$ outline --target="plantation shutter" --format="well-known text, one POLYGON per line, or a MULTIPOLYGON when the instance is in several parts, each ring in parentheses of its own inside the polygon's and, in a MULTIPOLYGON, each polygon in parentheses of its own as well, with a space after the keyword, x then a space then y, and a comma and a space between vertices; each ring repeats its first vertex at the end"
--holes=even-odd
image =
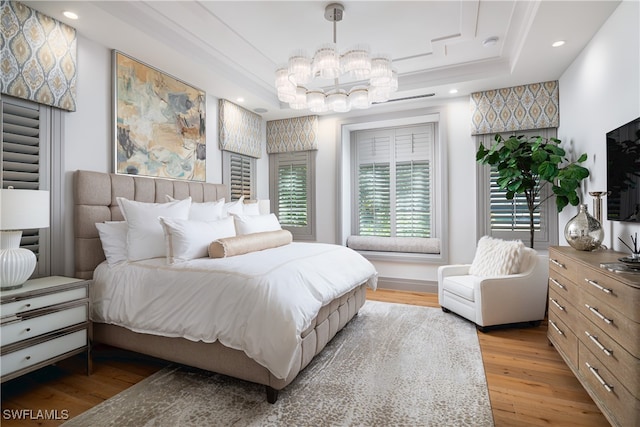
POLYGON ((247 199, 252 198, 252 191, 253 159, 248 156, 231 152, 227 152, 229 156, 229 163, 230 177, 229 181, 230 195, 232 201, 240 199, 243 195, 247 199))
MULTIPOLYGON (((530 221, 529 212, 525 196, 522 194, 515 195, 511 201, 506 198, 506 190, 500 189, 497 183, 498 173, 496 168, 492 166, 490 176, 490 224, 491 230, 500 231, 530 231, 530 221)), ((541 208, 534 213, 534 230, 540 230, 541 222, 541 208)), ((540 204, 540 198, 537 197, 535 203, 540 204)))
POLYGON ((359 235, 366 236, 391 236, 391 148, 392 136, 391 132, 363 132, 357 134, 356 142, 358 161, 358 209, 359 235))
MULTIPOLYGON (((14 100, 3 97, 0 101, 2 105, 2 145, 1 149, 2 161, 2 188, 28 189, 39 190, 41 185, 40 130, 40 108, 38 104, 19 100, 14 100)), ((40 260, 40 242, 41 238, 39 229, 22 230, 21 247, 33 251, 37 259, 40 260)), ((40 271, 37 266, 36 271, 40 271)))
POLYGON ((309 191, 308 172, 308 151, 285 153, 278 154, 277 163, 277 184, 278 190, 277 207, 278 217, 281 225, 292 227, 306 227, 309 223, 308 212, 308 201, 307 194, 311 192, 309 191))
POLYGON ((363 236, 399 237, 431 237, 432 188, 431 171, 435 140, 435 126, 432 122, 424 125, 362 131, 356 132, 355 144, 358 170, 357 183, 358 228, 357 234, 363 236))
POLYGON ((430 172, 431 150, 433 143, 433 132, 429 132, 429 127, 403 129, 396 132, 395 144, 396 154, 396 237, 429 237, 431 226, 431 186, 430 172))

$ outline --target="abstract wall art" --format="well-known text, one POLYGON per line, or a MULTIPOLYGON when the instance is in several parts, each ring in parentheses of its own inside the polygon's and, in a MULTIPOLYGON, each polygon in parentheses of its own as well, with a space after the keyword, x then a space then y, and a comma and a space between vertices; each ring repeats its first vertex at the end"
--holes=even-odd
POLYGON ((161 71, 114 50, 113 50, 115 127, 114 131, 115 159, 115 173, 198 181, 206 181, 206 134, 205 130, 206 97, 204 92, 161 71))

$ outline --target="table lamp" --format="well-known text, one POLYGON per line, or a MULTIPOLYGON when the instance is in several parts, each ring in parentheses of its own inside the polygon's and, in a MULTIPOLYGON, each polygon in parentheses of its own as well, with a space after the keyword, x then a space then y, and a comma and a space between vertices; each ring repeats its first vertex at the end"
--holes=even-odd
POLYGON ((19 247, 23 229, 36 229, 49 227, 49 216, 50 206, 49 191, 14 189, 10 187, 9 189, 0 189, 0 290, 6 290, 20 288, 24 282, 28 280, 36 266, 36 256, 32 251, 19 247))

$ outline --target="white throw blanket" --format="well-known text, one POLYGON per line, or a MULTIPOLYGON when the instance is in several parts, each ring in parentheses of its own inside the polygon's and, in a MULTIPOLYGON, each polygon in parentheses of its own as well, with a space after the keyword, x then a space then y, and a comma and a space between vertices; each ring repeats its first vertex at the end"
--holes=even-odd
POLYGON ((291 371, 301 349, 301 333, 308 328, 322 306, 367 281, 372 290, 376 288, 377 274, 373 265, 358 253, 343 246, 315 243, 293 243, 284 246, 233 257, 216 259, 203 258, 168 266, 164 258, 159 258, 123 264, 110 267, 104 262, 95 271, 92 292, 92 321, 122 326, 136 332, 208 342, 218 341, 228 347, 241 350, 280 379, 286 378, 291 371))

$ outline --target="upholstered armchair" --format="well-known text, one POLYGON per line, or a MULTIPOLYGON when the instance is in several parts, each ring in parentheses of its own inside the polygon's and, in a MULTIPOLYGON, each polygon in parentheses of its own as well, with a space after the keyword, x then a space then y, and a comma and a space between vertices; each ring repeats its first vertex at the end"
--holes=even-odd
MULTIPOLYGON (((490 326, 528 322, 536 326, 544 319, 546 308, 548 276, 548 266, 547 257, 538 254, 535 250, 521 246, 515 252, 517 259, 516 265, 510 266, 513 271, 505 274, 474 275, 472 267, 477 263, 481 266, 489 260, 497 258, 495 252, 486 254, 484 258, 479 256, 477 251, 473 264, 442 266, 438 268, 438 289, 439 303, 445 312, 453 312, 475 323, 478 329, 484 332, 490 326)), ((482 249, 480 240, 478 250, 482 249)))

